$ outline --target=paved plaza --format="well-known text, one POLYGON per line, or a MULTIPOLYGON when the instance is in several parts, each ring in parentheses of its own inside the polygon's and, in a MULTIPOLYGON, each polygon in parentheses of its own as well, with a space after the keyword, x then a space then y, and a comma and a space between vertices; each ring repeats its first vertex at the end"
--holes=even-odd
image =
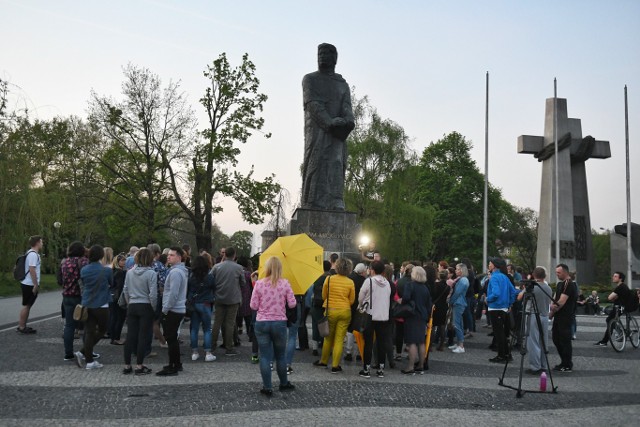
MULTIPOLYGON (((627 347, 623 353, 615 353, 611 347, 601 348, 592 345, 602 336, 605 317, 578 316, 578 335, 574 345, 574 372, 553 375, 559 393, 528 394, 516 399, 516 392, 497 385, 504 366, 491 364, 487 360, 495 354, 488 349, 490 338, 480 322, 477 334, 465 342, 466 354, 432 351, 429 371, 423 376, 402 376, 399 368, 386 370, 385 378, 358 378, 359 362, 343 362, 344 372, 337 374, 311 365, 315 358, 309 351, 296 352, 291 379, 297 390, 290 393, 275 392, 272 399, 259 395, 261 384, 258 366, 250 363, 250 343, 244 334, 239 356, 228 357, 218 350, 216 362, 190 361, 187 325, 182 328, 184 372, 175 377, 121 375, 123 348, 103 341, 95 348, 105 368, 95 371, 81 370, 72 362, 63 362, 62 321, 55 311, 39 315, 40 320, 30 324, 39 331, 34 336, 15 333, 15 321, 5 318, 12 304, 20 305, 17 298, 0 299, 0 338, 5 350, 0 361, 0 425, 192 425, 206 423, 213 425, 410 425, 565 425, 596 425, 637 426, 640 415, 640 350, 627 347)), ((166 351, 155 342, 154 349, 159 355, 145 363, 156 372, 168 361, 166 351)), ((514 353, 516 363, 508 365, 505 383, 517 386, 519 355, 514 353)), ((523 387, 532 390, 538 388, 538 378, 524 375, 523 387)), ((54 306, 58 293, 42 295, 41 307, 54 306)), ((552 366, 560 362, 553 346, 549 357, 552 366)), ((274 384, 277 390, 277 376, 274 372, 274 384)))

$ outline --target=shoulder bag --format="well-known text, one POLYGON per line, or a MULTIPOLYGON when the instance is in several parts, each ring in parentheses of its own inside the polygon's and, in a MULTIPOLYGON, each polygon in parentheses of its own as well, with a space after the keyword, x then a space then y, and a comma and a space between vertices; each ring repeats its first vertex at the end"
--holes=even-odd
MULTIPOLYGON (((88 319, 88 308, 81 304, 77 304, 73 312, 73 318, 75 321, 84 322, 88 319)), ((100 281, 104 274, 104 266, 102 271, 96 282, 96 284, 92 293, 92 297, 96 297, 100 285, 100 281)))
POLYGON ((367 311, 368 308, 372 307, 372 280, 370 277, 370 295, 369 302, 364 301, 362 305, 358 307, 354 316, 352 323, 353 330, 362 333, 370 327, 372 320, 372 316, 367 311))
POLYGON ((330 277, 332 276, 328 276, 327 283, 327 306, 325 311, 325 315, 317 322, 317 325, 320 336, 325 337, 329 335, 330 331, 329 327, 328 312, 329 307, 330 277))
POLYGON ((287 321, 287 327, 291 327, 297 323, 298 317, 297 313, 298 309, 297 305, 291 309, 288 305, 287 298, 285 294, 285 305, 287 321))

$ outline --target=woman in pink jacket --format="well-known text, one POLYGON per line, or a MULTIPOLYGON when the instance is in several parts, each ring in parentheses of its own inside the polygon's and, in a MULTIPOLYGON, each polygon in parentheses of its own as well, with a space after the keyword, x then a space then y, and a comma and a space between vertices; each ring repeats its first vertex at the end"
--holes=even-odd
POLYGON ((250 305, 251 309, 257 311, 255 327, 255 334, 259 345, 260 361, 260 369, 264 387, 259 391, 266 396, 272 396, 271 364, 275 357, 278 376, 280 380, 279 391, 291 391, 295 387, 287 380, 287 371, 285 355, 287 336, 287 320, 285 302, 291 309, 297 305, 290 283, 282 277, 282 265, 279 259, 271 256, 266 262, 264 268, 266 277, 257 281, 252 294, 250 305))

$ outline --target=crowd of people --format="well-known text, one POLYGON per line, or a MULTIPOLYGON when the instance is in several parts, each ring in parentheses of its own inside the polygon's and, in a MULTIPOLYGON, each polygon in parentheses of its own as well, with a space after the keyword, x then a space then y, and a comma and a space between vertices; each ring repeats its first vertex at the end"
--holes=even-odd
MULTIPOLYGON (((168 353, 169 363, 155 374, 159 376, 176 376, 183 370, 179 332, 185 320, 190 322, 191 361, 214 362, 217 348, 223 349, 226 356, 237 356, 243 324, 252 344, 251 362, 259 365, 263 386, 260 392, 268 397, 273 394, 272 373, 275 367, 281 392, 296 389, 288 379, 292 373, 295 350, 311 350, 319 359, 312 364, 336 374, 342 373, 342 360, 362 362, 359 377, 385 377, 385 368, 395 368, 397 362, 406 361, 399 371, 404 375, 420 375, 427 369, 429 351, 444 351, 446 346, 454 355, 466 353, 465 340, 472 338, 483 315, 493 337, 490 348, 497 353, 488 362, 507 363, 513 360, 511 349, 526 345, 530 374, 538 374, 549 369, 546 350, 548 323, 552 320, 552 339, 561 360, 553 369, 560 372, 572 372, 572 339, 575 335, 575 313, 579 292, 567 265, 559 264, 554 271, 558 280, 554 293, 546 281, 547 269, 538 266, 528 275, 499 258, 490 258, 485 274, 478 274, 468 258, 455 263, 406 261, 397 269, 382 258, 375 248, 364 251, 354 268, 353 261, 333 253, 324 264, 324 272, 303 295, 295 295, 278 258, 270 257, 263 266, 264 278, 260 279, 248 258, 236 259, 234 247, 223 248, 216 258, 204 251, 192 257, 188 246, 173 246, 163 250, 155 243, 142 248, 132 246, 128 252, 115 255, 111 248, 94 245, 86 249, 81 242, 72 242, 58 272, 58 282, 62 288, 64 359, 88 370, 103 368, 94 347, 101 339, 108 339, 111 345, 123 346, 123 374, 146 375, 153 371, 144 364, 146 358, 157 356, 151 349, 154 336, 168 353), (74 353, 74 341, 82 334, 82 347, 74 353), (307 331, 307 319, 311 316, 311 340, 307 331), (526 329, 526 342, 517 334, 526 329), (87 318, 77 320, 83 310, 87 318), (126 337, 121 336, 126 322, 126 337)), ((22 334, 34 334, 35 330, 27 326, 28 314, 38 295, 42 238, 34 235, 25 258, 25 276, 22 282, 23 305, 17 331, 22 334)), ((613 278, 616 288, 607 299, 615 304, 625 305, 635 296, 624 283, 624 273, 616 272, 613 278)), ((610 337, 606 334, 596 345, 605 346, 610 337)))

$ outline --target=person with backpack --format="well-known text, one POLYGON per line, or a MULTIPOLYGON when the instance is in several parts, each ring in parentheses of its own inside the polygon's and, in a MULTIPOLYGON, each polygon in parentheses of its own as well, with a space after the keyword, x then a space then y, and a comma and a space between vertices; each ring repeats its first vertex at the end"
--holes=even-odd
POLYGON ((20 281, 22 293, 22 308, 19 315, 19 324, 16 332, 23 334, 35 334, 36 330, 27 326, 30 311, 38 296, 41 273, 41 261, 39 253, 43 246, 43 240, 41 236, 37 235, 29 238, 30 250, 22 256, 18 258, 14 272, 14 277, 20 281))
MULTIPOLYGON (((629 288, 624 282, 626 275, 623 273, 618 271, 613 274, 612 279, 613 282, 616 286, 612 293, 611 292, 607 299, 615 305, 624 307, 626 311, 635 311, 637 308, 637 304, 634 309, 632 306, 635 302, 632 293, 629 288)), ((604 347, 607 346, 609 339, 609 329, 608 326, 602 339, 593 345, 604 347)), ((606 325, 608 325, 610 320, 616 316, 617 310, 611 310, 606 320, 606 325)))

